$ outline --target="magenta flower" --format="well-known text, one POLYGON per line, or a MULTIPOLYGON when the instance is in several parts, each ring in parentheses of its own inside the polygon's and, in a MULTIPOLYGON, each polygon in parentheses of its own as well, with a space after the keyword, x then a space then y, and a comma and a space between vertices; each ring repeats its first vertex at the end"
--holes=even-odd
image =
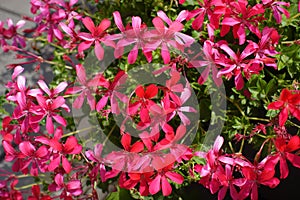
POLYGON ((136 17, 132 17, 132 25, 127 25, 125 29, 120 15, 121 14, 117 11, 116 10, 113 14, 115 23, 119 29, 122 33, 120 34, 116 34, 108 36, 108 39, 115 40, 119 40, 117 43, 114 54, 115 54, 116 59, 123 55, 124 51, 124 47, 131 45, 134 45, 132 49, 130 51, 128 55, 128 63, 131 64, 135 63, 135 62, 137 58, 139 49, 142 49, 143 54, 144 54, 148 61, 149 62, 151 62, 152 58, 152 52, 150 51, 147 52, 145 48, 146 41, 144 39, 144 34, 147 30, 147 26, 144 24, 142 24, 141 18, 137 16, 136 17))
POLYGON ((196 30, 200 30, 202 28, 205 17, 207 16, 209 20, 209 26, 211 27, 218 28, 219 24, 219 20, 221 16, 221 14, 220 13, 216 13, 213 11, 217 10, 218 6, 224 5, 223 4, 223 2, 219 0, 212 0, 214 1, 208 0, 202 0, 204 1, 199 1, 200 8, 196 8, 195 10, 190 11, 188 16, 187 19, 188 20, 192 19, 190 18, 195 18, 193 22, 192 23, 192 28, 196 30), (213 7, 211 6, 216 6, 216 9, 214 10, 210 9, 213 7))
POLYGON ((164 163, 161 163, 157 162, 156 164, 152 163, 152 164, 157 165, 158 169, 160 169, 157 173, 156 175, 150 183, 149 186, 149 193, 153 195, 157 193, 161 190, 162 190, 163 197, 164 196, 168 196, 172 193, 172 189, 171 185, 168 180, 172 181, 178 184, 182 184, 184 180, 184 177, 181 175, 173 171, 172 170, 172 164, 171 164, 168 166, 161 169, 161 167, 160 165, 164 163))
POLYGON ((65 104, 65 100, 64 97, 60 96, 54 99, 48 99, 45 97, 41 95, 37 95, 36 98, 38 102, 39 105, 44 113, 42 118, 46 117, 46 128, 48 132, 48 133, 53 134, 54 132, 54 125, 52 119, 52 118, 58 123, 64 126, 68 125, 67 124, 67 121, 61 116, 57 113, 61 111, 57 109, 60 108, 67 108, 69 107, 65 104))
POLYGON ((72 169, 71 165, 66 156, 69 155, 78 154, 82 151, 82 147, 78 142, 76 138, 77 137, 72 136, 68 137, 64 144, 60 142, 63 132, 61 127, 58 127, 55 132, 53 138, 49 138, 42 136, 40 136, 36 137, 36 141, 42 143, 51 147, 49 150, 53 150, 52 151, 50 162, 48 169, 49 171, 53 171, 60 166, 61 161, 62 163, 62 167, 65 171, 66 173, 70 173, 71 169, 72 169))
POLYGON ((16 24, 17 25, 14 25, 12 19, 7 19, 7 25, 8 27, 7 30, 4 26, 4 24, 1 20, 0 23, 0 46, 2 47, 4 52, 6 52, 9 50, 3 47, 7 45, 7 40, 12 40, 12 46, 14 46, 18 47, 19 45, 23 48, 27 47, 26 46, 26 44, 25 40, 17 31, 25 25, 25 21, 23 20, 18 21, 16 24))
POLYGON ((95 27, 95 25, 91 18, 87 17, 86 17, 82 19, 84 26, 91 32, 89 33, 82 32, 78 33, 78 37, 82 39, 83 40, 85 40, 79 44, 78 49, 79 53, 83 53, 83 51, 87 49, 93 44, 95 44, 95 48, 94 49, 96 57, 100 60, 102 60, 104 56, 104 50, 102 46, 101 47, 101 43, 103 43, 108 46, 114 47, 115 46, 113 42, 105 38, 106 33, 105 31, 110 25, 110 21, 107 19, 103 19, 99 25, 95 27))
POLYGON ((77 64, 76 67, 77 81, 79 82, 80 86, 76 86, 66 89, 68 90, 64 93, 67 94, 73 94, 80 93, 78 97, 74 100, 73 105, 73 107, 78 109, 82 107, 84 100, 85 96, 87 97, 87 101, 92 111, 93 109, 94 111, 96 104, 94 95, 96 91, 96 87, 100 86, 107 87, 108 87, 108 81, 101 74, 97 74, 93 79, 87 80, 85 69, 81 64, 77 64))
POLYGON ((257 73, 259 72, 255 70, 257 69, 251 69, 251 60, 247 60, 246 58, 255 52, 256 52, 256 47, 253 43, 249 43, 243 51, 242 53, 236 53, 226 44, 221 44, 220 49, 224 50, 230 57, 230 59, 224 59, 217 61, 217 64, 224 66, 225 68, 221 69, 218 73, 218 78, 222 75, 224 75, 228 78, 232 77, 230 76, 235 76, 235 84, 237 89, 240 90, 244 87, 244 83, 242 71, 243 72, 247 75, 245 76, 249 78, 251 77, 246 74, 252 73, 257 73))
POLYGON ((31 130, 35 132, 39 132, 39 121, 42 120, 44 114, 42 110, 33 103, 33 100, 31 96, 24 94, 24 92, 18 92, 15 96, 17 106, 14 110, 12 115, 14 120, 15 119, 19 120, 19 124, 21 124, 21 132, 26 133, 31 130))
POLYGON ((205 68, 201 73, 200 77, 198 79, 198 83, 200 84, 204 84, 204 82, 206 82, 208 78, 210 73, 212 74, 212 78, 216 85, 219 86, 222 84, 222 78, 217 76, 218 72, 218 69, 216 65, 216 60, 219 59, 220 59, 220 54, 217 49, 214 48, 214 43, 209 40, 207 40, 204 42, 203 49, 204 58, 201 57, 201 59, 195 58, 191 60, 192 67, 199 68, 205 68))
POLYGON ((179 98, 178 97, 174 98, 174 95, 166 95, 164 99, 163 98, 164 105, 164 109, 166 110, 170 110, 170 113, 168 114, 167 121, 171 120, 177 113, 179 117, 180 117, 181 121, 185 126, 190 124, 190 120, 189 119, 184 113, 186 112, 190 113, 194 113, 198 111, 197 110, 190 106, 184 106, 185 102, 190 98, 191 94, 191 89, 188 87, 187 87, 183 89, 179 98), (170 99, 174 100, 171 103, 170 99))
POLYGON ((265 11, 262 5, 261 4, 257 4, 253 7, 249 6, 247 1, 240 1, 238 2, 231 2, 230 5, 235 9, 232 9, 233 13, 229 15, 225 15, 223 20, 222 23, 221 36, 225 36, 229 31, 231 26, 232 28, 233 26, 233 33, 234 37, 239 39, 239 44, 241 45, 245 43, 246 39, 246 33, 245 28, 247 27, 248 29, 259 37, 260 37, 260 32, 257 25, 259 20, 261 20, 259 16, 259 15, 264 13, 265 11))
POLYGON ((290 17, 290 13, 284 8, 281 6, 289 7, 290 5, 290 3, 288 2, 273 0, 262 0, 263 4, 267 7, 271 7, 271 8, 273 12, 274 17, 277 23, 280 24, 282 20, 282 14, 283 14, 288 18, 290 17))
POLYGON ((290 91, 287 89, 283 89, 278 100, 269 104, 268 107, 269 110, 280 110, 279 117, 279 125, 283 127, 288 118, 289 114, 290 114, 300 120, 300 107, 299 109, 300 101, 300 94, 295 93, 294 95, 291 91, 290 91))
POLYGON ((183 50, 183 46, 184 47, 191 45, 194 41, 195 40, 193 38, 180 32, 181 31, 182 31, 184 27, 182 23, 181 22, 187 18, 188 12, 186 11, 181 11, 175 21, 171 21, 163 11, 159 11, 158 13, 158 17, 155 17, 152 21, 153 25, 154 25, 156 30, 155 31, 151 31, 147 34, 145 34, 146 39, 147 37, 151 38, 151 42, 146 44, 147 51, 152 51, 158 48, 159 47, 161 47, 161 54, 165 65, 166 64, 170 62, 170 54, 169 49, 172 47, 176 49, 183 50), (167 28, 164 24, 165 21, 168 25, 168 27, 167 28))
POLYGON ((96 163, 97 164, 93 165, 93 169, 91 171, 90 176, 92 180, 91 179, 92 184, 95 180, 96 181, 98 174, 100 174, 100 178, 102 182, 103 182, 107 181, 105 179, 106 169, 104 163, 104 161, 101 154, 102 152, 103 147, 102 144, 97 144, 94 149, 94 151, 89 150, 85 152, 86 157, 90 160, 96 163))
POLYGON ((289 173, 288 165, 287 164, 287 160, 295 167, 300 168, 300 156, 293 153, 293 152, 297 151, 300 147, 300 140, 299 136, 295 135, 287 142, 283 138, 279 137, 275 140, 275 145, 278 152, 275 155, 275 157, 279 158, 280 164, 280 174, 281 174, 280 178, 283 179, 287 177, 289 173))
POLYGON ((20 153, 17 157, 22 158, 23 162, 21 170, 23 170, 29 166, 31 164, 30 174, 33 176, 38 176, 38 166, 41 172, 47 172, 46 162, 48 161, 48 150, 46 146, 40 146, 37 150, 35 146, 28 141, 24 141, 19 144, 20 153))
POLYGON ((55 178, 53 183, 49 185, 48 189, 52 192, 56 192, 62 190, 60 197, 62 199, 66 199, 67 197, 72 198, 72 196, 78 196, 82 194, 82 188, 80 180, 71 180, 65 184, 63 175, 60 174, 56 174, 55 178))

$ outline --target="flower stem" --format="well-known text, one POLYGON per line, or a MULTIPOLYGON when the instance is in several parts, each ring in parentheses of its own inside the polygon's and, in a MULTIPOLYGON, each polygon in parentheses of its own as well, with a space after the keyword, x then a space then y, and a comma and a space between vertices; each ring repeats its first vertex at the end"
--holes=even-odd
POLYGON ((103 143, 103 145, 104 147, 106 143, 113 132, 117 125, 116 122, 108 134, 103 143))
POLYGON ((71 132, 68 133, 63 135, 62 138, 70 136, 78 133, 84 131, 92 129, 96 127, 97 126, 92 126, 90 127, 89 127, 78 130, 71 132))
POLYGON ((39 185, 43 183, 39 182, 36 182, 38 183, 34 183, 19 187, 15 187, 16 190, 22 190, 30 188, 35 185, 39 185))
POLYGON ((252 117, 246 117, 250 120, 260 121, 271 122, 269 121, 271 120, 262 118, 252 117))
POLYGON ((300 129, 300 125, 298 125, 293 122, 289 120, 286 121, 291 125, 296 127, 300 129))

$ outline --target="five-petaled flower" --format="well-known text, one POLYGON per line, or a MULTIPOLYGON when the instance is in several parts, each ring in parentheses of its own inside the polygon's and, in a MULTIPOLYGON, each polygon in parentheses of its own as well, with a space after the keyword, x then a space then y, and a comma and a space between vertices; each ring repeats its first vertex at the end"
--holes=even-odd
POLYGON ((291 92, 291 91, 285 88, 286 89, 283 89, 278 100, 269 104, 268 107, 269 110, 280 110, 279 117, 279 125, 282 126, 284 125, 287 120, 289 115, 291 115, 300 120, 300 107, 299 109, 300 101, 300 94, 291 92))

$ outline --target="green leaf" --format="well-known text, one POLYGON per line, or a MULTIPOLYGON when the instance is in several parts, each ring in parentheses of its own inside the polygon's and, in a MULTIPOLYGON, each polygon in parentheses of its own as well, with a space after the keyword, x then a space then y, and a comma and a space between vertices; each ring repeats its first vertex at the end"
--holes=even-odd
POLYGON ((130 193, 128 192, 130 191, 125 189, 119 188, 118 187, 118 191, 110 193, 106 198, 106 200, 130 200, 132 199, 130 193))
POLYGON ((271 79, 273 80, 270 80, 266 87, 265 91, 266 95, 271 95, 275 93, 277 89, 277 81, 275 79, 271 79))
POLYGON ((195 156, 191 159, 194 161, 198 164, 204 165, 205 163, 205 159, 203 158, 197 157, 199 156, 195 156))

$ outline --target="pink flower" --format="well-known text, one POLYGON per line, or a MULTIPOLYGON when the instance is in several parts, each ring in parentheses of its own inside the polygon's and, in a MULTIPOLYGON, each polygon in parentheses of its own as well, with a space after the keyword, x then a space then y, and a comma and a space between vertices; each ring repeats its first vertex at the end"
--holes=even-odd
POLYGON ((25 21, 23 20, 18 21, 16 24, 17 25, 14 25, 12 19, 7 19, 6 23, 7 23, 8 28, 6 29, 4 26, 4 24, 1 20, 0 23, 0 46, 2 47, 4 52, 6 52, 9 50, 3 47, 7 45, 7 40, 12 40, 12 46, 18 47, 19 45, 23 48, 27 47, 26 46, 26 43, 24 37, 20 36, 17 31, 25 25, 25 21))
POLYGON ((124 47, 131 45, 134 45, 132 49, 130 51, 128 55, 128 63, 131 64, 135 63, 135 62, 137 58, 139 49, 142 49, 143 53, 146 57, 149 63, 152 59, 152 52, 150 51, 146 51, 145 46, 146 42, 144 39, 144 34, 147 30, 147 26, 146 25, 142 23, 141 18, 137 16, 132 17, 132 25, 127 25, 125 29, 120 15, 121 14, 117 11, 116 10, 113 14, 115 23, 119 29, 122 33, 120 34, 116 34, 108 36, 108 39, 114 40, 118 39, 119 41, 117 43, 115 50, 115 57, 118 58, 123 55, 124 51, 124 47))
POLYGON ((67 108, 69 107, 65 104, 65 100, 63 96, 58 96, 57 98, 53 99, 48 99, 45 97, 41 95, 37 95, 36 98, 37 100, 39 105, 44 113, 42 118, 46 117, 46 128, 48 132, 48 133, 52 134, 54 131, 54 125, 52 119, 52 118, 58 123, 64 126, 68 125, 67 124, 67 121, 63 117, 58 114, 59 111, 58 108, 67 108))
POLYGON ((71 165, 66 156, 69 155, 78 154, 82 151, 82 147, 74 136, 69 136, 65 142, 64 144, 60 142, 63 132, 61 127, 58 127, 55 132, 53 138, 49 138, 42 136, 40 136, 36 137, 36 141, 42 143, 51 147, 52 152, 49 165, 48 168, 49 171, 53 171, 60 166, 61 160, 62 162, 62 167, 65 171, 66 173, 70 173, 71 169, 72 169, 71 165))
POLYGON ((198 170, 199 173, 201 177, 199 183, 202 184, 211 191, 212 194, 216 193, 221 185, 221 184, 216 173, 213 173, 223 167, 219 163, 218 159, 221 154, 221 152, 220 151, 224 141, 224 137, 218 136, 215 141, 212 149, 209 150, 205 156, 206 162, 206 164, 198 170))
POLYGON ((82 32, 78 33, 78 37, 82 39, 83 40, 85 40, 79 44, 78 49, 79 53, 83 53, 83 51, 87 49, 93 44, 95 44, 95 48, 94 49, 96 57, 100 60, 102 60, 104 56, 104 50, 102 46, 101 47, 101 43, 103 43, 108 46, 114 47, 114 43, 109 40, 105 39, 106 32, 105 31, 110 25, 110 21, 107 19, 103 19, 100 24, 96 26, 90 17, 86 17, 82 19, 84 26, 91 32, 89 33, 82 32))
POLYGON ((50 99, 52 99, 58 96, 60 92, 61 93, 66 88, 68 84, 66 82, 62 82, 58 84, 56 88, 51 88, 50 90, 46 83, 42 80, 39 80, 37 83, 42 90, 48 95, 50 99))
POLYGON ((46 171, 46 166, 45 162, 47 161, 48 155, 48 150, 46 146, 40 146, 37 150, 35 146, 28 141, 25 141, 19 144, 19 146, 20 152, 19 157, 23 159, 23 165, 21 170, 23 170, 28 167, 31 163, 32 165, 30 170, 30 174, 33 176, 38 176, 38 170, 37 168, 38 166, 42 173, 46 171))
POLYGON ((266 8, 267 7, 271 7, 275 19, 278 24, 281 23, 282 19, 282 16, 280 15, 284 14, 288 19, 290 17, 290 13, 284 8, 281 6, 289 7, 290 5, 290 3, 288 2, 273 0, 262 0, 262 1, 266 8))
POLYGON ((63 190, 60 195, 60 199, 65 198, 74 196, 78 196, 82 194, 83 193, 81 184, 80 180, 71 180, 65 184, 63 175, 59 174, 56 174, 55 178, 53 183, 49 185, 48 189, 52 192, 55 192, 63 189, 63 190))
POLYGON ((220 49, 224 50, 230 57, 230 59, 224 59, 217 61, 217 64, 224 66, 225 68, 221 69, 218 73, 218 78, 222 75, 224 75, 228 78, 232 77, 230 76, 235 76, 235 84, 237 89, 240 90, 244 87, 244 83, 242 71, 243 72, 245 73, 247 78, 250 78, 249 73, 258 73, 256 68, 252 69, 251 66, 251 60, 247 60, 246 58, 255 52, 256 52, 256 45, 252 43, 249 43, 243 51, 242 53, 236 53, 226 44, 221 44, 220 49))
POLYGON ((97 74, 96 76, 89 80, 87 80, 85 69, 81 64, 77 64, 79 65, 76 65, 76 69, 77 79, 80 85, 81 86, 76 86, 66 89, 68 90, 64 93, 67 94, 73 94, 80 93, 78 97, 74 100, 73 105, 73 107, 78 109, 82 107, 84 100, 85 96, 87 97, 87 101, 92 111, 93 109, 94 111, 96 104, 94 95, 96 91, 96 87, 99 86, 108 87, 108 81, 101 74, 97 74))
POLYGON ((163 11, 159 11, 158 13, 158 17, 155 17, 152 21, 153 24, 156 30, 154 31, 150 31, 148 35, 144 37, 149 37, 151 41, 146 45, 147 51, 152 51, 158 48, 159 47, 161 47, 161 54, 165 65, 166 64, 170 62, 170 54, 169 49, 172 47, 176 49, 183 50, 183 46, 184 47, 191 45, 194 41, 195 40, 191 37, 182 33, 179 32, 183 30, 183 25, 181 22, 186 19, 187 15, 188 15, 187 11, 181 11, 175 21, 171 21, 163 11), (169 27, 166 27, 164 24, 165 21, 167 23, 169 27))
POLYGON ((260 19, 258 15, 263 14, 265 11, 262 5, 260 4, 256 4, 256 5, 252 7, 248 5, 248 1, 241 1, 237 2, 231 2, 230 5, 234 8, 232 13, 228 16, 225 15, 223 20, 222 23, 221 36, 225 36, 229 31, 231 26, 233 27, 233 32, 234 38, 238 38, 239 40, 239 44, 242 45, 246 40, 246 33, 245 28, 247 27, 248 29, 259 37, 260 37, 260 32, 257 25, 260 19))
POLYGON ((192 64, 192 67, 199 68, 205 68, 201 73, 200 77, 198 79, 198 83, 200 84, 204 84, 204 83, 208 78, 210 73, 212 73, 212 78, 216 85, 219 86, 222 84, 222 78, 217 76, 218 72, 218 68, 216 65, 216 60, 219 59, 220 59, 220 54, 218 50, 214 48, 214 44, 212 41, 208 40, 207 39, 204 43, 203 48, 203 57, 200 56, 200 60, 197 58, 193 58, 190 63, 192 64))
MULTIPOLYGON (((173 171, 172 170, 172 164, 168 166, 161 169, 159 166, 163 163, 157 162, 157 163, 153 163, 153 165, 157 165, 158 169, 160 169, 150 183, 149 188, 149 193, 153 195, 157 193, 161 190, 162 190, 163 197, 164 196, 168 196, 172 193, 172 189, 171 185, 168 180, 172 181, 178 184, 182 184, 184 180, 184 177, 181 175, 173 171)), ((159 160, 154 161, 155 162, 159 160)))
POLYGON ((103 147, 102 144, 97 144, 94 149, 94 151, 88 150, 85 154, 88 159, 96 163, 96 165, 93 165, 93 168, 91 172, 90 178, 92 183, 95 181, 96 181, 98 174, 100 174, 101 181, 104 182, 106 181, 105 178, 106 171, 104 161, 101 155, 103 147))
POLYGON ((166 120, 168 121, 172 119, 177 113, 181 120, 181 121, 185 126, 190 124, 190 119, 184 114, 185 112, 190 113, 195 113, 198 111, 197 110, 190 106, 185 106, 183 105, 187 102, 191 95, 191 88, 188 86, 183 89, 179 98, 174 98, 174 95, 166 95, 164 99, 163 100, 164 104, 164 108, 165 110, 169 110, 169 112, 168 116, 166 120), (173 101, 171 103, 170 99, 170 97, 173 101))
POLYGON ((17 87, 20 92, 17 92, 16 95, 10 96, 6 98, 10 100, 15 100, 17 104, 17 106, 14 110, 12 115, 13 119, 17 119, 21 125, 21 130, 24 134, 31 130, 35 132, 39 132, 39 122, 43 117, 43 113, 40 108, 36 108, 38 107, 33 103, 33 98, 30 93, 40 95, 40 93, 32 90, 28 90, 25 86, 25 78, 19 75, 17 83, 18 87, 17 87))
POLYGON ((115 75, 114 80, 103 86, 104 88, 101 90, 100 90, 99 94, 103 96, 101 98, 98 102, 96 106, 96 110, 99 112, 101 110, 107 105, 108 101, 109 98, 110 100, 110 105, 111 107, 107 114, 111 112, 115 114, 120 114, 120 109, 118 103, 118 99, 122 101, 124 103, 128 103, 128 97, 120 92, 118 91, 126 81, 127 79, 127 74, 122 70, 121 70, 115 75))

